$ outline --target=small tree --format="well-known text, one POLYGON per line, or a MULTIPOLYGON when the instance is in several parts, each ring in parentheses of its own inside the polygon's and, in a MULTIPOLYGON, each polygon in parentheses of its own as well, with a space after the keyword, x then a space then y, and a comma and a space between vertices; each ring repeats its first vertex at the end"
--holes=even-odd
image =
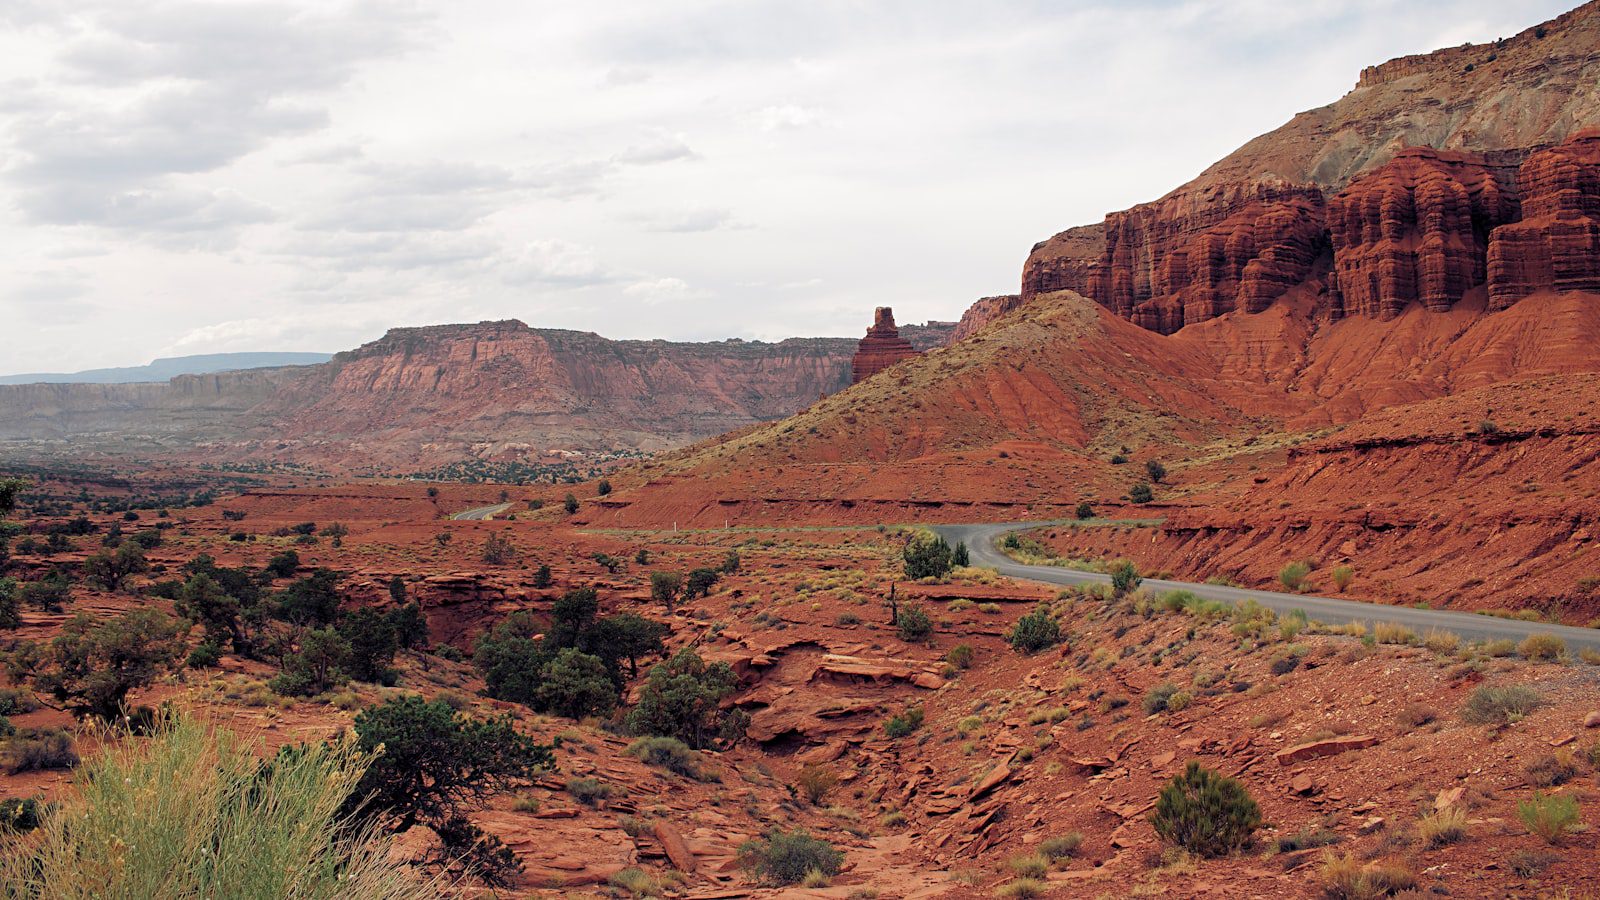
POLYGON ((146 573, 150 569, 142 546, 136 542, 126 540, 114 550, 101 550, 84 559, 83 570, 85 577, 106 591, 120 591, 131 576, 146 573))
POLYGON ((300 559, 297 552, 292 549, 287 549, 271 557, 265 568, 265 572, 272 577, 280 579, 294 577, 300 566, 300 559))
POLYGON ((297 579, 289 584, 278 596, 276 606, 276 616, 297 625, 310 626, 324 626, 332 624, 336 620, 341 600, 337 587, 339 575, 330 569, 319 568, 310 575, 297 579))
POLYGON ((1167 469, 1159 460, 1152 459, 1145 462, 1145 470, 1151 483, 1162 483, 1167 475, 1167 469))
POLYGON ((517 551, 507 534, 498 533, 492 533, 486 538, 482 552, 482 560, 486 563, 492 565, 508 565, 516 559, 517 551))
POLYGON ((1007 636, 1008 643, 1014 648, 1025 653, 1033 653, 1058 643, 1061 637, 1059 624, 1047 604, 1040 602, 1034 610, 1021 618, 1007 636))
POLYGON ((652 599, 665 607, 668 613, 673 612, 683 586, 683 576, 675 572, 658 571, 651 574, 651 587, 652 599))
POLYGON ((287 696, 314 696, 345 683, 349 676, 347 669, 351 659, 351 644, 334 628, 323 628, 308 631, 301 637, 298 650, 285 657, 283 671, 269 681, 269 686, 274 692, 287 696))
POLYGON ((720 579, 721 575, 716 569, 708 568, 698 568, 691 571, 686 578, 684 595, 686 600, 707 596, 720 579))
POLYGON ((95 715, 108 720, 122 712, 128 693, 151 683, 157 675, 171 668, 182 655, 185 630, 179 622, 153 609, 143 607, 104 621, 80 612, 67 622, 48 646, 25 644, 14 653, 9 665, 13 681, 30 676, 38 690, 48 693, 80 715, 95 715))
POLYGON ((970 565, 970 554, 967 545, 963 542, 958 542, 953 551, 952 556, 952 562, 954 567, 966 567, 970 565))
POLYGON ((238 600, 228 594, 216 580, 206 573, 192 575, 179 589, 173 605, 179 614, 202 627, 205 642, 220 647, 231 642, 236 652, 247 653, 250 647, 240 623, 240 605, 238 600))
POLYGON ((547 588, 553 583, 553 575, 550 566, 546 564, 541 564, 536 570, 533 579, 533 586, 540 589, 547 588))
POLYGON ((597 591, 592 587, 579 587, 568 591, 552 605, 552 625, 549 631, 550 638, 557 646, 565 647, 579 646, 585 633, 592 627, 598 613, 599 604, 597 591))
POLYGON ((393 627, 396 642, 399 647, 405 649, 425 649, 429 642, 428 624, 420 604, 414 601, 392 609, 386 614, 393 627))
POLYGON ((580 509, 580 504, 574 494, 568 493, 565 497, 563 505, 564 510, 569 516, 574 514, 580 509))
POLYGON ((1094 507, 1087 501, 1078 502, 1075 512, 1075 517, 1079 520, 1086 520, 1094 518, 1095 514, 1094 507))
POLYGON ((1137 567, 1131 560, 1116 560, 1111 565, 1110 570, 1111 582, 1114 594, 1119 597, 1124 596, 1136 590, 1142 582, 1142 578, 1138 571, 1137 567))
POLYGON ((1132 486, 1129 492, 1129 497, 1130 501, 1136 504, 1143 505, 1153 502, 1153 492, 1149 484, 1141 482, 1132 486))
POLYGON ((1161 791, 1150 820, 1160 838, 1202 856, 1213 857, 1226 855, 1246 845, 1263 820, 1259 808, 1242 783, 1204 768, 1198 761, 1190 761, 1182 774, 1173 777, 1161 791))
POLYGON ((361 607, 342 616, 336 629, 350 647, 346 669, 351 677, 361 681, 390 683, 394 680, 390 666, 399 647, 399 641, 394 621, 389 614, 370 607, 361 607))
POLYGON ((612 484, 606 479, 601 479, 597 486, 597 494, 600 496, 606 496, 612 493, 612 484))
POLYGON ((534 693, 535 708, 573 719, 608 713, 616 707, 617 691, 602 660, 572 647, 567 647, 559 651, 542 669, 540 683, 534 693))
POLYGON ((665 624, 629 612, 625 612, 598 620, 595 624, 593 644, 598 648, 604 648, 618 660, 627 660, 629 667, 629 677, 638 677, 638 660, 648 654, 659 653, 664 649, 663 640, 669 630, 665 624))
POLYGON ((732 574, 736 573, 740 570, 742 562, 740 554, 737 550, 730 549, 725 555, 719 569, 724 574, 732 574))
POLYGON ((684 648, 668 660, 653 666, 635 707, 627 716, 628 729, 634 734, 676 737, 692 747, 701 748, 708 746, 722 724, 720 701, 734 691, 738 681, 731 667, 723 661, 708 665, 690 648, 684 648))
POLYGON ((336 548, 342 547, 342 542, 344 537, 348 536, 349 532, 347 527, 341 523, 336 522, 322 528, 320 532, 322 536, 329 537, 332 546, 336 548))
POLYGON ((905 575, 909 578, 915 579, 943 577, 949 573, 953 565, 954 554, 948 543, 941 537, 922 532, 908 542, 902 552, 905 575))
POLYGON ((411 695, 390 699, 355 716, 356 747, 377 756, 346 804, 345 814, 386 821, 390 832, 401 833, 420 823, 440 834, 446 858, 439 862, 462 858, 481 877, 493 884, 504 884, 519 867, 513 855, 497 840, 466 821, 466 813, 527 779, 553 767, 552 749, 518 732, 509 716, 484 721, 462 716, 442 701, 426 702, 419 696, 411 695))

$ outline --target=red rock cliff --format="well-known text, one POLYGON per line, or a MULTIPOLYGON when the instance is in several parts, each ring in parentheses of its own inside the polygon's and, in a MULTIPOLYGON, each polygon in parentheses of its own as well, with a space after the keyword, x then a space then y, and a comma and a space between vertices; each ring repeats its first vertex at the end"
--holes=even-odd
POLYGON ((1496 309, 1536 290, 1587 288, 1598 283, 1594 136, 1580 137, 1577 128, 1600 123, 1600 93, 1591 88, 1600 74, 1600 2, 1591 2, 1559 18, 1493 44, 1469 45, 1393 61, 1364 71, 1356 88, 1333 104, 1298 115, 1283 127, 1251 142, 1160 200, 1108 215, 1102 224, 1071 229, 1035 246, 1023 270, 1021 300, 1060 289, 1079 292, 1146 328, 1166 333, 1234 311, 1257 312, 1303 284, 1317 297, 1317 311, 1333 319, 1347 314, 1391 318, 1411 303, 1446 310, 1473 290, 1485 287, 1496 309))
POLYGON ((875 321, 859 344, 852 361, 852 383, 857 383, 903 360, 919 355, 919 351, 900 335, 895 323, 892 308, 880 307, 875 310, 875 321))

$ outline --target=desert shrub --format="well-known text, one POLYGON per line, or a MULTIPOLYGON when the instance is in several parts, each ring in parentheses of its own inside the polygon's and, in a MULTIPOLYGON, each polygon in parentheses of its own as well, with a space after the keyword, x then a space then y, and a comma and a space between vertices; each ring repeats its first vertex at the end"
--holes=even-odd
POLYGON ((975 650, 970 644, 962 643, 954 646, 947 653, 945 659, 951 665, 961 669, 970 668, 975 658, 975 650))
POLYGON ((1138 588, 1142 580, 1136 565, 1130 560, 1116 560, 1111 563, 1109 567, 1112 588, 1115 596, 1125 596, 1138 588))
POLYGON ((1573 795, 1535 793, 1534 797, 1517 803, 1517 816, 1529 830, 1553 845, 1560 844, 1568 833, 1577 829, 1580 823, 1580 817, 1577 799, 1573 795))
POLYGON ((353 679, 374 683, 394 680, 390 666, 399 647, 399 639, 394 616, 371 607, 362 607, 344 615, 339 619, 336 630, 350 647, 344 668, 353 679))
POLYGON ((1493 686, 1484 684, 1475 690, 1461 710, 1461 718, 1469 724, 1487 724, 1506 725, 1520 720, 1540 705, 1542 699, 1534 689, 1519 685, 1493 686))
POLYGON ((1566 654, 1566 644, 1561 638, 1545 633, 1531 634, 1517 645, 1517 653, 1525 659, 1540 661, 1550 661, 1559 659, 1566 654))
POLYGON ((489 535, 485 540, 480 557, 484 563, 492 565, 507 565, 511 563, 517 558, 518 552, 507 534, 496 532, 489 535))
POLYGON ((1167 469, 1159 460, 1146 460, 1145 467, 1146 472, 1151 483, 1159 483, 1163 482, 1167 474, 1167 469))
POLYGON ((797 783, 801 792, 812 805, 821 805, 829 794, 838 785, 839 777, 835 772, 825 766, 817 764, 809 764, 802 769, 797 778, 797 783))
POLYGON ((1208 857, 1225 855, 1245 845, 1262 822, 1259 808, 1242 783, 1209 770, 1192 760, 1182 774, 1173 777, 1159 794, 1151 822, 1160 837, 1191 852, 1208 857))
POLYGON ((10 776, 21 772, 71 768, 78 764, 79 758, 73 747, 72 737, 64 730, 52 728, 21 729, 5 739, 0 746, 0 764, 10 776))
POLYGON ((902 738, 914 732, 920 728, 924 720, 924 710, 918 706, 912 706, 890 717, 884 724, 884 730, 887 736, 893 739, 902 738))
POLYGON ((222 648, 216 644, 206 641, 195 646, 186 657, 185 665, 190 668, 208 668, 217 666, 222 659, 222 648))
POLYGON ((36 841, 14 844, 0 856, 0 881, 19 897, 277 897, 395 900, 438 896, 443 885, 423 883, 389 861, 390 846, 369 829, 353 828, 341 817, 341 807, 353 793, 371 757, 348 743, 310 746, 283 753, 264 766, 252 748, 228 732, 185 719, 166 719, 157 724, 150 740, 111 742, 80 770, 75 787, 57 813, 45 815, 36 841))
POLYGON ((595 806, 602 801, 610 798, 616 792, 612 785, 591 777, 571 778, 564 784, 567 793, 582 803, 589 806, 595 806))
POLYGON ((896 618, 897 632, 901 640, 911 643, 925 641, 934 631, 932 621, 920 607, 906 604, 897 611, 896 618))
POLYGON ((1275 657, 1269 665, 1269 672, 1276 676, 1281 676, 1293 671, 1300 665, 1301 660, 1299 656, 1294 654, 1283 654, 1275 657))
POLYGON ((1028 877, 1020 877, 996 889, 995 896, 1001 900, 1030 900, 1044 895, 1049 889, 1049 883, 1043 879, 1028 877))
POLYGON ((1536 787, 1552 787, 1564 784, 1580 774, 1576 758, 1572 753, 1560 750, 1556 753, 1545 753, 1526 765, 1525 774, 1528 782, 1536 787))
POLYGON ((1074 855, 1082 844, 1084 837, 1081 832, 1073 831, 1065 834, 1047 838, 1039 846, 1039 852, 1048 859, 1054 861, 1074 855))
POLYGON ((1080 520, 1086 520, 1094 518, 1095 514, 1094 506, 1086 501, 1082 501, 1077 504, 1074 514, 1076 519, 1080 520))
POLYGON ((1279 582, 1286 590, 1298 592, 1306 586, 1306 582, 1312 568, 1306 561, 1294 561, 1283 566, 1278 575, 1279 582))
POLYGON ((607 882, 610 886, 621 890, 634 897, 659 897, 665 895, 666 887, 660 879, 637 867, 627 867, 608 877, 607 882))
POLYGON ((627 747, 626 753, 648 764, 669 770, 677 774, 696 779, 702 777, 698 762, 698 753, 676 738, 656 736, 637 739, 627 747))
POLYGON ((1353 581, 1355 574, 1353 567, 1346 565, 1339 565, 1334 568, 1331 573, 1331 579, 1334 586, 1338 591, 1345 591, 1353 581))
POLYGON ((1408 890, 1415 886, 1416 878, 1408 870, 1400 866, 1376 863, 1364 865, 1352 855, 1337 856, 1330 852, 1324 856, 1319 873, 1325 896, 1331 900, 1374 900, 1408 890))
POLYGON ((320 627, 332 625, 337 618, 341 600, 338 590, 339 574, 329 569, 319 567, 309 575, 296 579, 284 588, 276 597, 275 615, 279 618, 297 625, 320 627))
POLYGON ((333 628, 308 630, 301 638, 297 650, 285 657, 283 670, 269 681, 269 687, 275 692, 285 696, 313 696, 344 684, 349 679, 347 670, 351 653, 349 642, 333 628))
POLYGON ((650 579, 652 598, 655 602, 662 604, 669 613, 673 611, 683 588, 683 576, 676 572, 659 571, 651 573, 650 579))
POLYGON ((1047 604, 1040 603, 1033 611, 1020 618, 1007 637, 1008 643, 1014 648, 1025 653, 1033 653, 1051 646, 1059 642, 1061 638, 1059 624, 1047 604))
POLYGON ((1459 636, 1451 632, 1435 629, 1431 629, 1423 636, 1422 643, 1427 649, 1435 653, 1446 655, 1454 654, 1459 648, 1460 642, 1459 636))
POLYGON ((1141 482, 1135 484, 1130 488, 1128 497, 1131 503, 1141 505, 1148 504, 1154 501, 1152 487, 1147 483, 1141 482))
POLYGON ((1167 711, 1170 698, 1178 692, 1177 686, 1168 682, 1151 689, 1145 696, 1142 702, 1143 708, 1147 715, 1167 711))
POLYGON ((1193 698, 1190 693, 1182 691, 1176 691, 1167 698, 1167 703, 1166 707, 1168 712, 1178 712, 1188 707, 1192 702, 1193 698))
POLYGON ((31 712, 39 708, 38 701, 26 691, 18 688, 0 688, 0 716, 8 716, 31 712))
POLYGON ((8 798, 0 801, 0 837, 27 833, 33 831, 43 824, 50 809, 47 804, 37 798, 8 798))
POLYGON ((1035 853, 1016 856, 1008 860, 1008 868, 1017 876, 1027 878, 1042 878, 1047 874, 1052 860, 1042 854, 1035 853))
POLYGON ((38 580, 25 583, 18 587, 16 597, 21 603, 47 612, 59 613, 70 600, 72 585, 66 574, 59 570, 38 580))
POLYGON ((580 503, 573 493, 569 493, 565 495, 563 503, 564 510, 569 516, 577 513, 580 508, 580 503))
POLYGON ((1420 639, 1416 632, 1409 628, 1395 623, 1380 622, 1374 624, 1372 634, 1375 641, 1381 644, 1406 645, 1414 645, 1420 643, 1420 639))
POLYGON ((1465 813, 1457 807, 1451 806, 1423 817, 1418 823, 1418 836, 1425 847, 1431 849, 1459 842, 1467 837, 1467 822, 1465 813))
POLYGON ((938 578, 947 575, 954 566, 954 551, 943 538, 928 532, 920 532, 907 543, 902 552, 903 565, 906 576, 911 579, 938 578))
POLYGON ((718 736, 728 741, 740 736, 731 732, 739 720, 720 709, 720 701, 735 690, 738 681, 730 666, 723 661, 708 665, 690 648, 684 648, 669 659, 652 667, 637 703, 626 719, 627 728, 635 735, 658 735, 676 737, 692 748, 708 747, 718 736))
POLYGON ((131 576, 147 572, 149 568, 142 545, 132 541, 126 541, 113 550, 101 550, 86 558, 82 564, 82 572, 89 581, 108 591, 122 590, 131 576))
POLYGON ((829 877, 837 875, 841 868, 844 854, 827 842, 814 837, 804 830, 797 829, 791 832, 774 830, 761 840, 745 842, 739 849, 739 859, 742 866, 763 880, 782 885, 799 883, 813 870, 829 877))
POLYGON ((835 621, 838 626, 849 626, 860 625, 862 622, 860 616, 850 612, 846 612, 837 616, 835 621))
POLYGON ((1434 721, 1437 717, 1437 711, 1427 704, 1419 702, 1413 702, 1405 705, 1396 714, 1397 721, 1402 725, 1408 728, 1416 728, 1434 721))
MULTIPOLYGON (((15 629, 21 626, 20 601, 15 580, 8 578, 0 578, 0 629, 15 629)), ((0 568, 3 568, 4 560, 0 558, 0 568)), ((3 544, 4 537, 0 537, 0 544, 3 544)))

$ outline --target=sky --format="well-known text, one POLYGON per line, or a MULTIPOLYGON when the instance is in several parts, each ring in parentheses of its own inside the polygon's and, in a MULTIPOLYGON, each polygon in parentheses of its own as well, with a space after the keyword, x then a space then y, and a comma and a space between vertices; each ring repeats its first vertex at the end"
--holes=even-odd
POLYGON ((1253 137, 1349 91, 1362 67, 1400 55, 1507 36, 1576 4, 1576 0, 1014 0, 489 2, 478 0, 176 2, 0 0, 0 374, 142 364, 155 357, 231 351, 348 349, 395 327, 506 318, 620 338, 757 339, 865 333, 875 306, 892 305, 900 322, 956 318, 975 297, 1015 292, 1028 248, 1051 234, 1167 192, 1253 137))

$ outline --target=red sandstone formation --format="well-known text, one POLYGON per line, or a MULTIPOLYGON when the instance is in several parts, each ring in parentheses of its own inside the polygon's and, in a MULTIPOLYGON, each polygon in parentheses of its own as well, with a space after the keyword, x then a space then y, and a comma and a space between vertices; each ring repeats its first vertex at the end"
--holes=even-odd
POLYGON ((1600 129, 1588 129, 1575 134, 1566 144, 1530 156, 1521 169, 1519 179, 1523 195, 1523 220, 1500 228, 1493 233, 1487 255, 1490 306, 1499 310, 1536 291, 1600 290, 1600 129))
POLYGON ((1476 288, 1485 287, 1496 309, 1540 289, 1589 289, 1599 281, 1593 134, 1583 139, 1573 129, 1600 121, 1600 96, 1590 89, 1600 57, 1600 3, 1592 2, 1539 27, 1491 44, 1462 46, 1365 69, 1356 88, 1335 103, 1297 116, 1282 128, 1258 138, 1158 201, 1108 215, 1102 224, 1071 229, 1035 246, 1023 270, 1022 299, 1061 289, 1081 293, 1145 327, 1166 333, 1234 311, 1256 312, 1302 283, 1321 293, 1317 311, 1333 318, 1351 313, 1389 319, 1413 301, 1433 310, 1449 309, 1476 288), (1571 136, 1571 145, 1540 152, 1571 136))
POLYGON ((1022 297, 1016 293, 982 298, 974 303, 964 314, 950 337, 950 343, 966 339, 989 325, 990 323, 1021 305, 1022 297))
POLYGON ((919 355, 918 351, 905 338, 901 337, 895 324, 892 309, 888 307, 878 307, 875 311, 875 321, 859 344, 852 361, 852 383, 857 383, 903 360, 919 355))
POLYGON ((1387 320, 1398 315, 1410 302, 1419 301, 1427 310, 1447 310, 1486 280, 1486 258, 1490 230, 1516 217, 1515 169, 1489 165, 1481 156, 1415 148, 1398 153, 1394 160, 1328 200, 1328 217, 1336 279, 1334 313, 1365 315, 1387 320))

